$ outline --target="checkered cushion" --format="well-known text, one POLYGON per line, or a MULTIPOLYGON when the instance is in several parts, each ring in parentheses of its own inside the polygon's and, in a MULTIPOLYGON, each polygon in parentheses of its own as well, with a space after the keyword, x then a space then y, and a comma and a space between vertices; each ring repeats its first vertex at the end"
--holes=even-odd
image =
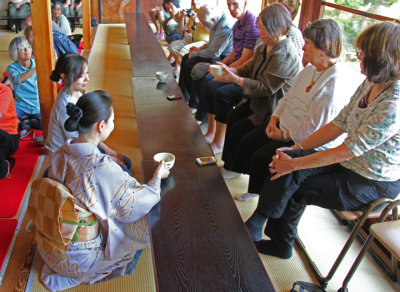
POLYGON ((35 226, 35 238, 38 244, 52 254, 63 260, 69 245, 78 226, 59 222, 62 220, 77 223, 79 222, 79 212, 75 211, 75 198, 71 195, 69 191, 65 186, 58 182, 49 178, 37 178, 32 184, 30 197, 28 207, 28 213, 35 226))

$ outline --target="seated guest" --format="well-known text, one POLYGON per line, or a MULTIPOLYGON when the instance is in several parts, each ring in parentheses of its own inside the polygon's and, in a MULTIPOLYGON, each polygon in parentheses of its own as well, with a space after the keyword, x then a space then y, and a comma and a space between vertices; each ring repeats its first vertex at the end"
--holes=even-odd
POLYGON ((67 17, 70 16, 70 5, 72 0, 51 0, 52 5, 53 5, 57 2, 59 2, 61 5, 61 13, 65 16, 67 17))
MULTIPOLYGON (((25 30, 28 27, 32 27, 32 20, 31 16, 30 16, 25 19, 25 30)), ((54 31, 61 32, 62 32, 61 28, 59 27, 57 23, 54 22, 54 20, 52 20, 52 29, 54 33, 54 31)), ((31 43, 32 46, 32 44, 29 40, 24 31, 25 38, 31 43)))
MULTIPOLYGON (((258 35, 257 25, 256 17, 251 12, 247 10, 247 0, 227 0, 227 5, 231 15, 235 19, 237 19, 232 29, 233 39, 233 48, 230 54, 221 61, 223 63, 231 68, 239 68, 244 66, 250 60, 254 53, 253 52, 258 35)), ((193 87, 192 95, 198 95, 199 102, 195 116, 197 120, 206 122, 207 118, 206 103, 205 98, 206 100, 204 89, 208 81, 213 77, 209 74, 203 78, 194 82, 193 87)), ((227 83, 215 81, 211 86, 215 90, 222 86, 226 85, 227 83)))
MULTIPOLYGON (((66 112, 66 107, 68 103, 76 104, 76 103, 81 97, 83 92, 86 88, 89 80, 87 60, 81 55, 74 53, 66 53, 57 60, 55 68, 50 77, 53 82, 63 81, 63 86, 59 92, 58 96, 52 107, 48 128, 48 133, 45 146, 51 154, 55 153, 59 147, 63 146, 69 138, 78 137, 78 132, 67 131, 64 126, 68 116, 66 112)), ((98 144, 100 151, 110 156, 114 161, 120 165, 122 169, 130 173, 131 163, 130 159, 110 148, 102 142, 98 144)))
POLYGON ((10 156, 15 153, 18 148, 19 144, 18 125, 18 121, 12 91, 10 88, 2 83, 0 83, 0 179, 8 176, 14 164, 15 160, 10 156))
POLYGON ((165 167, 163 161, 159 164, 152 179, 146 184, 140 185, 137 180, 125 172, 106 154, 101 153, 98 148, 108 137, 114 128, 114 114, 111 96, 103 91, 94 91, 84 95, 74 104, 68 104, 67 111, 69 117, 65 123, 65 130, 79 133, 78 138, 72 138, 51 157, 48 165, 44 172, 44 176, 53 179, 65 186, 71 193, 77 206, 93 216, 98 220, 99 226, 95 234, 85 241, 80 241, 79 237, 71 241, 63 259, 48 250, 49 248, 38 243, 39 252, 45 264, 40 278, 49 290, 55 291, 67 289, 78 285, 82 283, 93 284, 111 279, 126 274, 132 274, 143 248, 150 245, 147 214, 160 199, 160 186, 161 180, 169 175, 169 171, 165 167))
POLYGON ((209 37, 209 33, 204 27, 198 19, 197 14, 199 7, 206 3, 205 0, 192 0, 192 12, 190 16, 187 14, 186 10, 182 10, 185 16, 187 16, 189 20, 186 24, 185 30, 186 28, 191 35, 192 33, 192 37, 174 41, 168 46, 168 50, 169 50, 172 57, 175 61, 175 66, 174 73, 178 76, 180 71, 182 58, 185 55, 189 53, 189 49, 194 46, 200 48, 208 42, 209 37))
MULTIPOLYGON (((193 83, 193 79, 191 75, 192 68, 198 63, 202 62, 211 63, 215 63, 216 61, 220 61, 228 55, 232 50, 232 30, 231 25, 222 10, 213 2, 208 2, 208 3, 200 7, 198 13, 199 19, 204 26, 210 29, 210 33, 209 42, 206 47, 200 49, 192 47, 189 54, 187 54, 182 58, 181 71, 179 79, 179 85, 186 99, 191 107, 196 108, 198 101, 192 89, 193 83)), ((204 75, 208 72, 204 72, 204 75)))
POLYGON ((66 35, 68 36, 72 34, 70 24, 66 16, 64 14, 63 16, 62 9, 63 5, 61 2, 57 1, 53 3, 52 10, 53 15, 52 20, 61 28, 61 32, 66 35))
POLYGON ((350 101, 335 119, 292 147, 278 148, 269 166, 271 175, 265 179, 256 210, 245 224, 259 252, 282 258, 289 258, 292 254, 293 243, 297 232, 297 227, 305 205, 314 205, 329 209, 348 210, 361 210, 373 201, 381 197, 396 198, 400 191, 400 66, 400 24, 393 22, 382 22, 369 27, 360 34, 355 43, 362 73, 366 75, 366 79, 355 92, 350 101), (338 137, 347 132, 347 136, 342 144, 334 148, 317 152, 313 150, 338 137), (267 222, 264 232, 271 240, 261 240, 263 225, 267 222))
POLYGON ((215 154, 221 152, 223 148, 229 113, 236 107, 243 97, 247 99, 245 103, 235 109, 234 117, 230 122, 245 118, 250 127, 254 127, 268 121, 278 101, 288 90, 292 84, 293 78, 298 72, 301 66, 299 57, 293 44, 287 37, 291 24, 291 18, 288 10, 282 4, 273 4, 263 9, 258 18, 258 29, 260 37, 264 44, 258 48, 253 58, 242 68, 228 68, 225 64, 219 63, 223 65, 225 74, 207 83, 205 90, 208 116, 208 130, 205 136, 215 154))
MULTIPOLYGON (((291 145, 302 140, 332 120, 348 102, 351 96, 351 89, 356 87, 346 74, 346 68, 339 60, 342 49, 342 36, 339 26, 333 20, 321 19, 308 26, 304 31, 304 60, 309 63, 295 78, 292 86, 289 91, 279 102, 269 121, 253 129, 251 126, 246 126, 246 121, 238 121, 231 127, 226 139, 223 154, 225 177, 232 177, 241 173, 250 173, 248 192, 235 198, 241 200, 246 200, 256 196, 260 193, 268 169, 268 165, 277 148, 291 145), (250 132, 243 130, 250 128, 250 132)), ((342 141, 337 139, 316 150, 321 150, 338 146, 342 141)))
MULTIPOLYGON (((10 0, 8 4, 8 16, 15 17, 26 17, 30 16, 31 11, 30 10, 30 0, 10 0)), ((11 27, 9 23, 9 28, 14 31, 16 30, 15 25, 14 23, 11 27)), ((23 20, 21 20, 20 23, 23 23, 23 20)))
MULTIPOLYGON (((290 28, 288 36, 289 38, 293 43, 299 54, 300 58, 302 58, 303 54, 303 53, 302 49, 304 44, 304 40, 301 32, 293 22, 292 22, 291 28, 290 28)), ((300 5, 300 1, 298 0, 268 0, 268 4, 270 5, 274 3, 280 3, 286 7, 289 11, 291 15, 292 21, 296 18, 300 5)))
POLYGON ((19 121, 20 135, 22 137, 26 135, 30 128, 42 130, 40 110, 39 96, 37 82, 36 65, 35 61, 32 57, 32 47, 24 37, 15 37, 10 43, 8 51, 11 59, 15 61, 7 67, 7 71, 8 77, 14 88, 15 100, 15 104, 19 121))
POLYGON ((157 39, 163 39, 164 37, 164 32, 161 20, 162 19, 171 17, 170 16, 166 11, 164 11, 162 6, 155 6, 148 11, 149 16, 155 26, 156 30, 155 35, 157 39), (167 15, 164 15, 164 17, 159 16, 162 14, 166 14, 167 13, 167 15))
POLYGON ((163 7, 170 17, 165 19, 165 14, 160 13, 161 22, 163 27, 165 39, 168 44, 176 40, 179 40, 188 37, 188 35, 185 35, 183 31, 183 23, 185 16, 182 9, 180 9, 179 2, 178 0, 163 0, 163 7))

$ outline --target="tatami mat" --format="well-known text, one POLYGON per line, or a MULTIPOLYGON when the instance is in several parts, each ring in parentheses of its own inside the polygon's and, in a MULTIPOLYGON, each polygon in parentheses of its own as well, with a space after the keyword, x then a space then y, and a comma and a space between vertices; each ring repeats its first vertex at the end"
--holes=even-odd
MULTIPOLYGON (((151 292, 156 291, 150 248, 146 248, 142 254, 133 275, 127 275, 113 279, 109 281, 93 285, 82 284, 76 287, 63 291, 76 292, 90 292, 94 291, 99 292, 109 292, 113 291, 118 292, 130 291, 151 292)), ((39 259, 35 276, 31 292, 47 292, 48 290, 44 287, 39 278, 43 263, 41 259, 39 259)))
POLYGON ((87 88, 87 92, 100 89, 105 90, 111 94, 114 100, 115 122, 115 129, 106 142, 107 145, 132 159, 133 165, 132 169, 135 177, 140 181, 141 179, 141 165, 140 167, 141 155, 136 122, 136 116, 130 79, 133 75, 129 47, 126 32, 125 24, 100 24, 97 30, 94 44, 89 59, 89 76, 90 80, 87 88))

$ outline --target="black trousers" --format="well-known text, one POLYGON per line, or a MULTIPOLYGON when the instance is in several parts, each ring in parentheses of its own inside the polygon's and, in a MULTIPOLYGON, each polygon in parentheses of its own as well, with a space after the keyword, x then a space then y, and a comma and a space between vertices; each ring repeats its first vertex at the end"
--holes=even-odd
POLYGON ((6 158, 10 156, 16 152, 19 146, 19 136, 18 134, 12 135, 5 131, 0 129, 0 178, 2 178, 7 174, 8 168, 8 164, 5 162, 6 158))
POLYGON ((199 101, 199 88, 201 86, 203 79, 197 80, 193 80, 191 76, 191 72, 193 68, 197 63, 204 62, 212 64, 216 64, 216 61, 221 61, 221 58, 224 58, 225 56, 215 58, 211 58, 193 57, 189 59, 189 54, 182 57, 180 75, 178 84, 183 93, 191 108, 197 108, 199 101))
POLYGON ((29 130, 30 128, 40 130, 42 130, 41 119, 41 115, 39 114, 28 114, 24 113, 19 117, 18 118, 20 122, 18 127, 22 130, 29 130))
POLYGON ((198 101, 197 110, 195 116, 196 120, 204 122, 207 122, 207 111, 206 100, 205 95, 206 97, 205 89, 206 85, 209 81, 213 79, 212 75, 208 74, 203 78, 204 79, 194 81, 193 84, 193 90, 194 94, 198 93, 197 98, 198 96, 198 101))
POLYGON ((205 95, 207 107, 207 112, 211 114, 215 114, 215 120, 222 123, 227 123, 228 115, 234 108, 243 98, 243 88, 232 83, 228 83, 211 80, 207 82, 205 89, 205 95))
MULTIPOLYGON (((252 149, 248 149, 247 152, 239 153, 242 160, 242 164, 244 164, 246 159, 248 159, 248 172, 244 172, 250 174, 249 181, 248 192, 253 193, 260 194, 263 185, 266 178, 270 175, 269 168, 269 164, 272 160, 272 156, 276 154, 276 149, 282 147, 290 146, 294 144, 294 141, 286 142, 272 140, 267 137, 265 133, 265 125, 264 130, 264 139, 260 137, 262 133, 259 132, 260 136, 258 141, 264 140, 262 141, 266 142, 261 146, 251 153, 251 152, 255 147, 252 149), (248 156, 249 152, 251 156, 248 156)), ((249 138, 253 136, 253 140, 257 140, 254 136, 258 133, 254 131, 249 138)))
MULTIPOLYGON (((388 197, 394 199, 400 193, 400 180, 392 182, 385 182, 372 180, 362 176, 338 164, 328 166, 296 171, 271 182, 270 177, 266 178, 265 182, 261 191, 257 209, 258 212, 268 218, 267 225, 264 231, 266 235, 283 248, 292 248, 297 232, 297 226, 300 220, 305 205, 314 205, 329 209, 348 210, 360 210, 373 201, 382 197, 388 197)), ((286 152, 293 157, 297 157, 309 154, 311 152, 296 151, 286 152)))
POLYGON ((19 136, 18 134, 12 135, 5 131, 0 129, 0 160, 4 160, 9 156, 10 156, 15 153, 19 146, 19 136))
POLYGON ((247 148, 253 148, 255 141, 246 139, 243 139, 256 128, 257 128, 248 117, 253 113, 250 109, 250 102, 246 101, 245 103, 236 108, 231 112, 229 114, 227 120, 227 126, 224 145, 222 155, 222 159, 225 163, 224 164, 225 169, 242 173, 248 173, 248 161, 244 164, 238 161, 238 160, 242 161, 242 156, 248 156, 243 152, 247 152, 247 148))

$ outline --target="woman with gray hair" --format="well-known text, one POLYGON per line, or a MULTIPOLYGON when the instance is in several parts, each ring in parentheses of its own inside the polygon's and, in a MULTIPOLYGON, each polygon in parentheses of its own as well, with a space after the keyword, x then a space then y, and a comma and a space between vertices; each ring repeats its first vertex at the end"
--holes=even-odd
POLYGON ((61 2, 57 1, 53 4, 52 9, 53 16, 52 19, 61 29, 61 32, 66 35, 68 36, 72 34, 70 24, 66 16, 64 14, 63 16, 62 8, 63 10, 63 5, 61 2))
POLYGON ((37 82, 36 65, 35 61, 32 57, 32 48, 28 41, 23 37, 16 37, 11 42, 8 49, 10 57, 15 62, 9 65, 7 69, 7 73, 10 81, 13 85, 15 97, 15 104, 19 121, 20 135, 22 137, 26 135, 30 128, 37 129, 42 129, 41 123, 40 110, 39 96, 37 82))
POLYGON ((217 63, 223 65, 224 75, 214 78, 214 81, 224 82, 223 86, 218 83, 211 81, 206 84, 205 93, 207 108, 208 130, 205 136, 215 154, 220 153, 223 149, 226 134, 229 135, 229 128, 235 122, 244 118, 247 124, 246 132, 268 120, 272 113, 278 101, 289 89, 295 75, 299 72, 301 65, 300 59, 293 44, 287 36, 292 22, 289 11, 281 4, 273 4, 263 9, 260 13, 258 19, 258 29, 263 45, 258 48, 253 57, 243 68, 230 68, 222 63, 217 63), (248 101, 234 109, 243 98, 248 101))
MULTIPOLYGON (((305 44, 303 48, 305 61, 309 64, 294 78, 293 85, 289 91, 279 102, 269 121, 245 135, 238 135, 238 125, 233 125, 230 136, 226 138, 230 147, 225 147, 223 158, 225 162, 225 176, 233 177, 239 173, 245 173, 250 174, 248 192, 235 198, 239 200, 248 200, 259 195, 265 179, 265 175, 268 171, 268 165, 277 148, 289 146, 302 140, 332 120, 348 102, 356 85, 354 81, 349 79, 345 72, 346 68, 339 60, 342 48, 342 36, 339 26, 335 21, 327 19, 321 19, 307 26, 303 33, 305 44)), ((342 139, 337 139, 316 149, 321 150, 332 148, 341 143, 342 139)))
POLYGON ((205 46, 200 48, 192 47, 189 54, 186 54, 182 59, 179 81, 179 85, 186 99, 191 107, 196 108, 198 101, 197 96, 193 91, 193 84, 194 80, 191 75, 192 69, 196 64, 202 62, 215 64, 216 61, 220 61, 228 55, 232 50, 232 25, 228 20, 222 9, 218 9, 215 3, 209 2, 199 8, 198 17, 203 26, 210 30, 209 43, 205 46))

